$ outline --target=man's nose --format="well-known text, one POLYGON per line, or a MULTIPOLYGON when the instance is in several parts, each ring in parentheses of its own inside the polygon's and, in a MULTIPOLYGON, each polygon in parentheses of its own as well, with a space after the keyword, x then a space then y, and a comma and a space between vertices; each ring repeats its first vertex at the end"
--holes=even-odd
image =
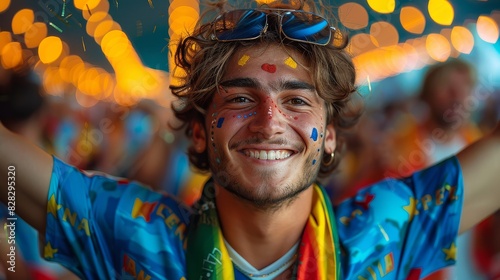
POLYGON ((249 125, 249 130, 252 132, 261 134, 265 139, 270 139, 277 135, 285 133, 286 127, 286 120, 284 115, 275 104, 264 103, 266 104, 260 108, 255 112, 249 125))

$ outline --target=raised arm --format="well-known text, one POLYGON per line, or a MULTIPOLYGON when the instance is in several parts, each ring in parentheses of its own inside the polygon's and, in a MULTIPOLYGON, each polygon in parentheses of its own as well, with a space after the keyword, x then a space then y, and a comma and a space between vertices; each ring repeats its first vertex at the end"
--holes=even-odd
POLYGON ((464 182, 464 202, 460 227, 460 232, 466 231, 500 208, 500 123, 491 134, 470 146, 458 154, 458 159, 462 167, 464 182))
POLYGON ((17 214, 43 234, 45 229, 47 194, 52 170, 53 160, 50 155, 21 137, 9 131, 0 123, 0 198, 2 202, 8 206, 14 206, 13 202, 15 202, 15 213, 17 214))

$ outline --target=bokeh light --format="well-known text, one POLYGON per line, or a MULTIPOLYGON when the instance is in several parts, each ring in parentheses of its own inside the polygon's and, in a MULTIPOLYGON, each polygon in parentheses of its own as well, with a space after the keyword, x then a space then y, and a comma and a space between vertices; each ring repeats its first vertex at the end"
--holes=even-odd
POLYGON ((47 37, 48 31, 47 25, 45 23, 41 22, 36 22, 28 28, 24 35, 24 39, 25 45, 29 48, 34 48, 38 47, 42 40, 47 37))
POLYGON ((454 17, 454 11, 453 7, 449 1, 445 0, 429 0, 428 7, 429 14, 432 20, 441 25, 443 25, 447 26, 452 24, 454 17))
POLYGON ((106 12, 101 11, 99 12, 94 13, 88 18, 86 26, 86 31, 88 35, 93 37, 96 29, 99 24, 103 21, 110 20, 112 20, 111 16, 106 12))
POLYGON ((10 32, 6 31, 1 31, 0 34, 0 54, 2 50, 8 43, 12 42, 12 36, 10 32))
POLYGON ((456 58, 458 58, 459 57, 461 53, 453 46, 451 37, 452 31, 452 29, 450 28, 443 28, 439 34, 445 37, 446 39, 450 44, 450 53, 449 57, 456 58))
POLYGON ((486 42, 491 43, 493 44, 497 42, 499 37, 499 28, 497 24, 491 17, 485 16, 479 16, 477 22, 476 29, 477 27, 478 36, 483 40, 486 42))
POLYGON ((386 14, 391 13, 394 11, 395 7, 395 0, 367 0, 369 6, 375 11, 379 13, 386 14))
MULTIPOLYGON (((172 0, 170 4, 168 10, 169 14, 170 14, 177 8, 182 6, 186 6, 196 10, 197 14, 199 14, 199 1, 197 0, 172 0)), ((276 0, 272 0, 274 1, 276 0)))
POLYGON ((1 54, 1 63, 3 67, 3 68, 8 69, 14 68, 22 64, 23 63, 22 50, 21 44, 18 42, 10 42, 5 45, 2 49, 1 54))
POLYGON ((426 20, 424 14, 420 10, 412 6, 408 6, 401 9, 400 17, 400 21, 403 28, 407 31, 411 33, 418 34, 422 34, 425 28, 426 24, 426 20))
POLYGON ((43 63, 48 64, 55 62, 56 60, 60 58, 63 52, 63 44, 60 38, 55 36, 51 36, 44 38, 40 43, 38 50, 38 54, 40 58, 40 59, 43 63))
POLYGON ((50 66, 44 69, 42 79, 42 85, 46 93, 51 95, 58 96, 63 96, 68 89, 67 84, 60 75, 58 67, 50 66))
POLYGON ((102 38, 108 33, 115 30, 120 31, 121 31, 121 27, 118 23, 113 20, 104 20, 98 24, 95 30, 94 35, 95 42, 100 45, 101 43, 102 38))
POLYGON ((27 31, 34 22, 34 14, 33 10, 29 9, 22 9, 17 12, 14 16, 12 20, 12 32, 15 34, 22 34, 27 31))
POLYGON ((94 9, 99 6, 100 2, 108 2, 108 0, 74 0, 74 6, 78 9, 82 10, 89 9, 92 11, 92 9, 94 9))
POLYGON ((9 7, 11 3, 11 0, 0 0, 0 13, 1 13, 7 10, 9 7))
POLYGON ((357 3, 350 2, 342 5, 338 8, 338 13, 340 21, 345 27, 355 30, 359 29, 364 28, 368 25, 368 14, 365 8, 361 5, 357 3))
POLYGON ((353 36, 350 40, 349 44, 347 48, 348 52, 352 55, 355 56, 368 51, 375 49, 377 46, 373 43, 376 39, 372 38, 369 34, 364 33, 360 33, 353 36))
POLYGON ((102 0, 93 8, 88 9, 86 8, 82 10, 82 14, 83 18, 87 20, 93 15, 96 13, 100 12, 107 13, 109 12, 110 5, 108 0, 102 0))
POLYGON ((474 39, 473 35, 467 28, 460 26, 456 26, 452 29, 450 38, 451 40, 452 46, 458 51, 465 54, 470 54, 474 46, 474 39))
POLYGON ((370 30, 370 34, 372 39, 374 39, 374 44, 378 47, 382 47, 394 45, 398 43, 399 39, 399 35, 397 29, 393 25, 388 22, 383 21, 379 21, 371 25, 370 30))
POLYGON ((450 56, 451 51, 451 47, 449 42, 443 35, 439 34, 430 34, 427 36, 426 43, 426 48, 428 53, 431 58, 437 61, 442 62, 446 61, 450 56))

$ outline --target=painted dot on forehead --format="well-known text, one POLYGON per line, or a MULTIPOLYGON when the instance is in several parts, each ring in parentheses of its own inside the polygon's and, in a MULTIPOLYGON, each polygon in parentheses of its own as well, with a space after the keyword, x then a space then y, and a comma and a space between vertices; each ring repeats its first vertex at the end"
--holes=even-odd
POLYGON ((247 63, 250 58, 250 56, 245 54, 238 60, 238 64, 239 66, 243 66, 247 63))
POLYGON ((317 141, 318 137, 318 132, 316 128, 313 128, 312 131, 310 138, 314 140, 315 141, 317 141))
POLYGON ((285 64, 286 65, 294 69, 298 68, 297 67, 297 62, 295 62, 295 60, 291 57, 287 57, 289 58, 286 58, 284 62, 285 64))
POLYGON ((265 63, 261 65, 262 70, 263 70, 270 73, 275 73, 277 69, 276 65, 272 64, 265 63))

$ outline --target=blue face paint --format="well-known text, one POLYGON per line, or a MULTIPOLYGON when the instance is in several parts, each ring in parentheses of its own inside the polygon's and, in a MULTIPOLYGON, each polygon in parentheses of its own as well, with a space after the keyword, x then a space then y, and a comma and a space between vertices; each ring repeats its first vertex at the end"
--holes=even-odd
POLYGON ((315 141, 317 141, 318 137, 318 132, 316 128, 313 128, 310 138, 314 140, 315 141))
POLYGON ((217 124, 216 128, 217 126, 217 128, 221 128, 224 121, 224 118, 219 118, 217 124))
POLYGON ((316 161, 316 159, 313 159, 312 164, 313 165, 315 165, 316 161))

